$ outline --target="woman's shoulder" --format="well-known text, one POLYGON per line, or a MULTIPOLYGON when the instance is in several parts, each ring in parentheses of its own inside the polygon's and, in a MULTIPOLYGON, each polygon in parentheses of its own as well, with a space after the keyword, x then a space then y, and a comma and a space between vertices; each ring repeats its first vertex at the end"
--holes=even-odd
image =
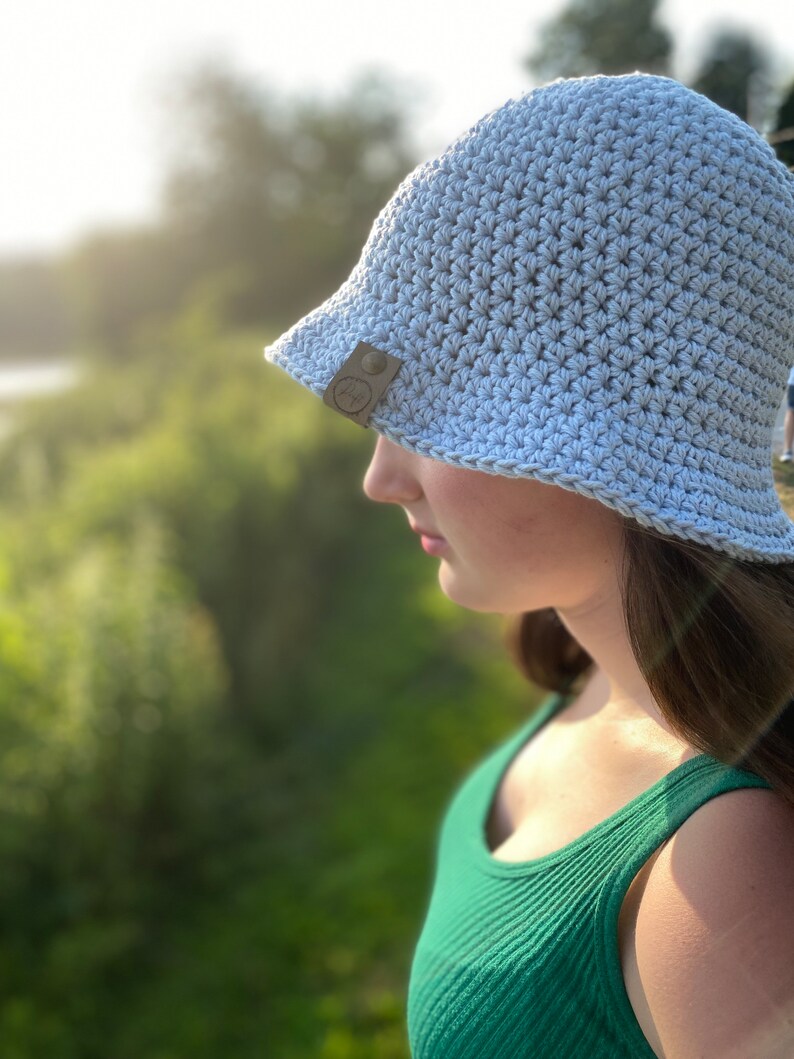
POLYGON ((638 977, 667 1059, 695 1055, 708 1059, 772 1059, 794 1056, 794 962, 791 958, 794 921, 794 808, 775 792, 764 788, 740 788, 717 795, 695 810, 665 844, 650 864, 637 913, 634 941, 638 977))

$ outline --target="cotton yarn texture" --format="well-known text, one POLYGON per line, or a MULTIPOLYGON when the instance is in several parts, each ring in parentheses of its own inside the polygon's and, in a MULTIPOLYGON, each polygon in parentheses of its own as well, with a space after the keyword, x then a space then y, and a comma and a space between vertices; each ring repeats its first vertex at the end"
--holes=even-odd
POLYGON ((404 361, 368 419, 374 430, 415 453, 488 473, 534 478, 584 494, 662 533, 712 546, 737 558, 768 562, 794 561, 794 524, 780 504, 772 473, 772 436, 794 352, 794 177, 758 133, 736 116, 671 78, 639 73, 559 79, 515 97, 482 117, 437 157, 419 165, 405 178, 377 217, 355 268, 340 289, 264 349, 265 357, 319 396, 361 340, 404 361))

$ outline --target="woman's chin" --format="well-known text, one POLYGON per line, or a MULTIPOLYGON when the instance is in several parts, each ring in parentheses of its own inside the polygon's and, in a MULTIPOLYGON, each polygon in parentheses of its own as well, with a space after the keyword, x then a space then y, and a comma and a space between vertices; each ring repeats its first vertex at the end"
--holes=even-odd
POLYGON ((467 582, 460 574, 459 570, 453 567, 448 563, 442 562, 439 567, 438 580, 441 589, 450 601, 466 609, 483 613, 504 613, 503 605, 485 586, 467 582))

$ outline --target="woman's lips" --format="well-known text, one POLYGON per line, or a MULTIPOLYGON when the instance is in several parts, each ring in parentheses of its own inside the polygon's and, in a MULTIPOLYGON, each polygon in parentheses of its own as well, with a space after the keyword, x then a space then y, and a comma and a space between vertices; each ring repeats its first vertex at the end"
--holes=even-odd
POLYGON ((448 549, 448 543, 444 538, 436 534, 431 533, 420 526, 411 523, 411 529, 421 537, 421 543, 423 548, 428 554, 437 555, 441 554, 448 549))
POLYGON ((448 548, 448 542, 443 538, 430 536, 423 534, 421 536, 421 543, 423 548, 428 554, 435 555, 440 555, 445 553, 448 548))

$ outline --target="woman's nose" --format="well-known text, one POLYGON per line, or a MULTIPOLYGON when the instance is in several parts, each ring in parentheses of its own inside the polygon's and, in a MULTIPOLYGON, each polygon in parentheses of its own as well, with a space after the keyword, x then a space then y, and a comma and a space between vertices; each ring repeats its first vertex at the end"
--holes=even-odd
POLYGON ((373 501, 403 504, 417 500, 421 494, 421 489, 411 469, 411 454, 379 434, 363 483, 363 490, 366 496, 373 501))

